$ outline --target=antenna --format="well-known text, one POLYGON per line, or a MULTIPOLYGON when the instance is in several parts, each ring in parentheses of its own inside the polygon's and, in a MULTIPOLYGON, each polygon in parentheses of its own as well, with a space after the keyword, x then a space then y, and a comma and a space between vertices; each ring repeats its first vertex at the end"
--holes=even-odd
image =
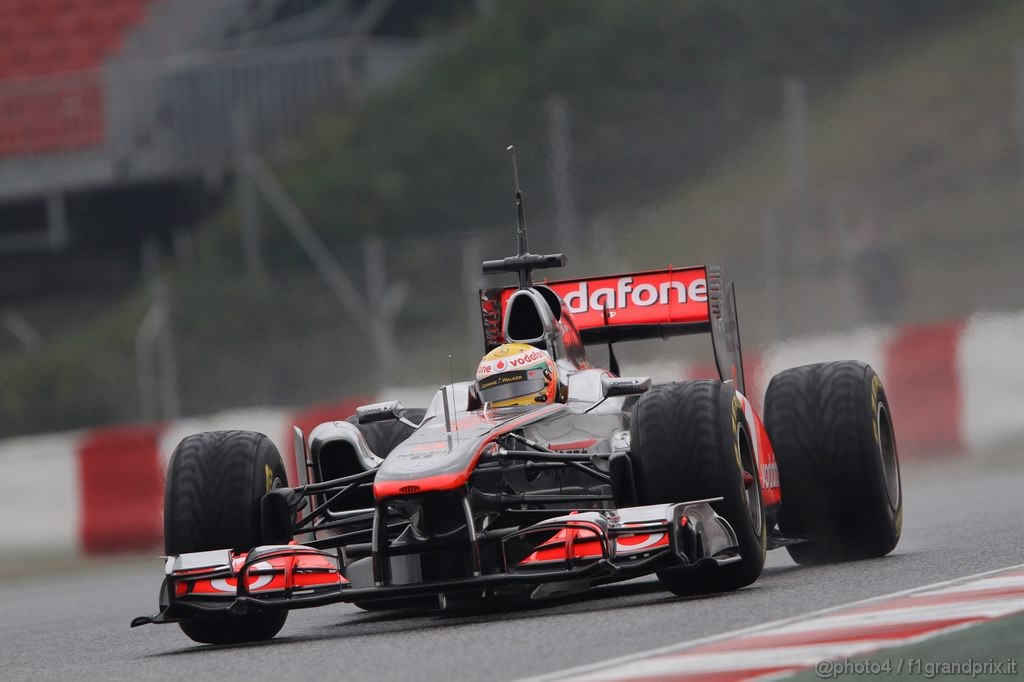
POLYGON ((522 194, 520 186, 518 172, 517 157, 514 145, 510 145, 506 148, 512 155, 516 202, 517 210, 517 255, 495 260, 488 260, 483 263, 483 273, 488 274, 494 274, 506 272, 516 272, 519 280, 518 289, 524 289, 533 286, 532 270, 539 268, 546 268, 563 267, 566 262, 565 256, 561 254, 538 255, 529 253, 522 194))
POLYGON ((452 445, 452 425, 449 405, 448 386, 441 386, 443 408, 443 412, 445 421, 445 428, 449 453, 451 451, 452 445))
MULTIPOLYGON (((521 187, 519 180, 516 150, 514 145, 509 145, 506 150, 511 152, 512 157, 517 215, 517 255, 521 257, 528 254, 528 241, 521 187)), ((532 272, 528 269, 522 269, 518 271, 520 288, 532 286, 532 272)))
MULTIPOLYGON (((454 385, 453 358, 452 354, 448 354, 450 375, 450 380, 449 385, 452 391, 452 397, 453 403, 455 398, 454 391, 454 385)), ((458 425, 457 421, 453 424, 451 424, 449 430, 454 430, 456 435, 456 440, 460 441, 458 425)))

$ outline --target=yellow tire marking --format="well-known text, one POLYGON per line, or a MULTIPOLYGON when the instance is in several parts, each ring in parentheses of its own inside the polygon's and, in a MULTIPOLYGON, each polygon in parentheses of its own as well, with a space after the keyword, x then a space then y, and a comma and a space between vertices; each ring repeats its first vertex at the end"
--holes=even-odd
POLYGON ((881 381, 876 373, 872 379, 871 391, 872 421, 873 434, 876 444, 880 446, 880 436, 878 422, 878 395, 881 388, 881 381))

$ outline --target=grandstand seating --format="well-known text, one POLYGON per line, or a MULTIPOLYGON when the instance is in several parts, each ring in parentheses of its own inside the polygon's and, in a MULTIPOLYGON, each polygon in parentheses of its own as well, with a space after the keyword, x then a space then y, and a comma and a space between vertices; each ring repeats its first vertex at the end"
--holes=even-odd
POLYGON ((126 33, 143 20, 147 7, 154 0, 0 0, 0 158, 90 148, 102 144, 104 136, 102 84, 100 68, 105 60, 120 50, 126 33))

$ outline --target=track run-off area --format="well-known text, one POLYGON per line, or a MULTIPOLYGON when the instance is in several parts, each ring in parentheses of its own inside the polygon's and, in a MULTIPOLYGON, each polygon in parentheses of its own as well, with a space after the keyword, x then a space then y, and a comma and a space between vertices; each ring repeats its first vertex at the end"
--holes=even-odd
MULTIPOLYGON (((764 574, 754 585, 734 593, 687 599, 673 597, 651 577, 599 588, 577 597, 497 610, 490 608, 450 613, 366 613, 349 604, 294 612, 279 637, 260 644, 217 647, 195 645, 174 626, 127 627, 132 617, 155 612, 162 565, 158 559, 103 560, 75 566, 25 562, 0 574, 0 680, 73 679, 266 679, 274 677, 393 680, 508 680, 548 675, 696 640, 702 640, 863 600, 1024 564, 1024 495, 1024 454, 1019 453, 989 464, 960 459, 903 465, 905 516, 902 541, 891 555, 879 560, 811 567, 795 566, 783 549, 771 552, 764 574)), ((24 510, 23 522, 30 522, 32 510, 24 510)))

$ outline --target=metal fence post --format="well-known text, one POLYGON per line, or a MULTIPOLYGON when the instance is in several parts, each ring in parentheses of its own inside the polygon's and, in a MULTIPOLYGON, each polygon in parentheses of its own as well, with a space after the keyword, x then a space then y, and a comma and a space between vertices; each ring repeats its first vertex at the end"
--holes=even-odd
POLYGON ((1019 44, 1013 49, 1015 117, 1018 141, 1018 152, 1020 159, 1021 167, 1024 168, 1024 44, 1019 44))
POLYGON ((365 333, 372 333, 372 326, 365 318, 367 304, 348 275, 336 260, 301 210, 263 160, 254 155, 247 168, 262 195, 281 220, 283 224, 310 260, 316 271, 342 306, 350 315, 353 320, 365 333))
POLYGON ((265 272, 262 254, 260 217, 256 187, 250 170, 252 163, 252 153, 250 126, 247 112, 241 107, 234 112, 232 119, 234 131, 236 158, 235 162, 239 204, 242 254, 247 273, 251 278, 262 278, 265 272))
POLYGON ((68 243, 68 233, 66 207, 64 195, 60 190, 55 190, 48 193, 46 197, 46 206, 48 241, 50 248, 56 250, 65 248, 68 243))
MULTIPOLYGON (((395 300, 395 290, 388 283, 384 245, 382 239, 377 235, 369 235, 363 239, 364 260, 366 273, 368 311, 372 328, 371 344, 375 355, 377 367, 378 388, 386 388, 392 385, 394 377, 394 365, 399 362, 399 352, 394 332, 394 324, 402 300, 395 300)), ((404 294, 398 294, 399 298, 404 298, 404 294)))
POLYGON ((24 316, 14 309, 5 309, 0 315, 0 323, 28 352, 32 352, 39 348, 43 343, 42 335, 38 331, 24 316))
POLYGON ((152 421, 159 419, 170 420, 177 418, 180 413, 178 386, 178 373, 173 335, 169 283, 160 271, 160 246, 155 236, 150 235, 143 241, 143 271, 151 282, 152 303, 137 330, 135 342, 137 379, 140 396, 140 415, 143 420, 152 421))
POLYGON ((850 222, 846 214, 845 205, 841 197, 834 195, 828 201, 829 226, 839 267, 836 270, 832 279, 837 299, 838 327, 843 330, 852 329, 857 321, 854 273, 857 249, 854 236, 850 234, 850 222))
POLYGON ((548 169, 552 186, 556 215, 557 249, 564 251, 571 250, 577 243, 578 222, 571 177, 572 147, 569 106, 565 96, 555 95, 547 99, 545 106, 548 122, 548 169))
POLYGON ((467 357, 471 358, 483 353, 483 344, 480 297, 478 292, 484 285, 481 266, 483 260, 480 235, 475 233, 463 236, 461 250, 462 278, 463 290, 467 292, 467 357))
POLYGON ((807 233, 810 221, 809 172, 806 87, 801 80, 795 78, 785 79, 783 85, 786 140, 789 156, 791 190, 795 201, 795 210, 797 224, 803 234, 807 233))
POLYGON ((612 222, 607 213, 600 213, 593 220, 591 224, 591 239, 592 243, 590 256, 592 260, 594 270, 601 273, 624 272, 631 269, 618 249, 612 222))
POLYGON ((159 381, 158 385, 159 391, 160 416, 163 421, 170 421, 180 417, 180 410, 178 384, 178 368, 174 337, 173 308, 171 297, 171 289, 169 281, 163 274, 159 274, 154 284, 154 304, 160 308, 162 321, 156 341, 156 353, 159 381))
POLYGON ((784 270, 779 222, 775 210, 769 207, 763 211, 761 237, 765 274, 763 286, 765 296, 772 313, 774 341, 780 341, 787 337, 788 329, 783 294, 782 274, 784 270))

